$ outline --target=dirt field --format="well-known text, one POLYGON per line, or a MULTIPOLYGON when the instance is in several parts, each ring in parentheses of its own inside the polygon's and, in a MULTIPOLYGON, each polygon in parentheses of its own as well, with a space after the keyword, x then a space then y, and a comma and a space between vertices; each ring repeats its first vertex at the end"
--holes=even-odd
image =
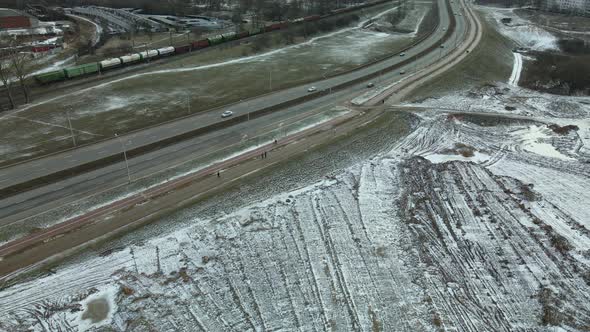
POLYGON ((532 59, 526 62, 525 68, 523 72, 520 85, 535 90, 554 94, 569 95, 590 95, 590 54, 574 55, 559 54, 543 52, 530 53, 532 59))

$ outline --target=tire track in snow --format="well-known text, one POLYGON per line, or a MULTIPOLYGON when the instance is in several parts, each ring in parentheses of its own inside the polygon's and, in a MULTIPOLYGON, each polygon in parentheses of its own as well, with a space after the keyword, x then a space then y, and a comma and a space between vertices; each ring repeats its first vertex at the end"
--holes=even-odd
POLYGON ((514 59, 513 70, 510 78, 509 79, 509 84, 513 86, 517 87, 520 79, 523 64, 522 55, 519 53, 514 52, 513 55, 514 55, 514 59))

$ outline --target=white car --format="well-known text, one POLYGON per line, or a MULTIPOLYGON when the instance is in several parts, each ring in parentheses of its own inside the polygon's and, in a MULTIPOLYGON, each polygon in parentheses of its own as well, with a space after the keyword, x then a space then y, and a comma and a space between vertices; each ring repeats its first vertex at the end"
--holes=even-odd
POLYGON ((307 91, 309 92, 313 92, 317 90, 317 88, 313 86, 309 88, 308 89, 307 91))
POLYGON ((233 113, 232 111, 226 111, 222 113, 221 117, 224 118, 230 117, 234 114, 233 113))
POLYGON ((407 54, 404 53, 400 53, 400 57, 403 57, 407 54))
POLYGON ((374 87, 374 83, 371 82, 367 84, 367 88, 371 88, 374 87))

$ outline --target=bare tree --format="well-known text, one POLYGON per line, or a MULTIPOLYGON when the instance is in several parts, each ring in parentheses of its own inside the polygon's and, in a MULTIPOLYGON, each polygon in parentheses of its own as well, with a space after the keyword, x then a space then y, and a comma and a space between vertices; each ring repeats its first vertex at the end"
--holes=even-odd
MULTIPOLYGON (((2 83, 5 91, 9 100, 10 105, 11 109, 14 109, 16 105, 12 93, 12 82, 15 75, 14 70, 11 59, 6 52, 2 52, 2 60, 0 60, 0 80, 2 83)), ((13 46, 14 42, 9 38, 5 37, 0 39, 0 46, 5 50, 10 50, 13 46)))
POLYGON ((0 80, 3 85, 10 103, 10 109, 14 109, 16 105, 15 104, 14 99, 12 95, 12 79, 14 75, 12 64, 10 61, 0 61, 0 80))
POLYGON ((14 47, 11 49, 10 60, 14 73, 19 82, 21 88, 25 99, 25 103, 30 103, 30 97, 28 87, 27 77, 31 70, 31 55, 25 52, 21 52, 18 48, 14 47))

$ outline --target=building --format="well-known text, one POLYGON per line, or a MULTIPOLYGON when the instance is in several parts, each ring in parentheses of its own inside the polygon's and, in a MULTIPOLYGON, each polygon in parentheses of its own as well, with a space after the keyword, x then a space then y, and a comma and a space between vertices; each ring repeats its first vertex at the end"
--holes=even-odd
POLYGON ((169 15, 148 15, 146 14, 142 16, 169 28, 174 29, 179 31, 184 30, 200 29, 211 30, 222 29, 226 24, 222 21, 214 18, 201 16, 195 16, 181 17, 169 15))
POLYGON ((564 13, 583 16, 590 16, 590 0, 545 0, 543 4, 544 9, 546 10, 564 13))
POLYGON ((0 8, 0 29, 28 29, 35 28, 39 26, 39 21, 35 18, 29 15, 24 13, 17 10, 5 8, 0 8))

